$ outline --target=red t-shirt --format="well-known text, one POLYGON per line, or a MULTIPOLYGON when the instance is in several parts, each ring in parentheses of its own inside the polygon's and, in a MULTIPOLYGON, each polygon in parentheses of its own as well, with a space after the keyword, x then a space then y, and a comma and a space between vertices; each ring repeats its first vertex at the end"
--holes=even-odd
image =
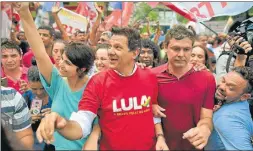
MULTIPOLYGON (((25 54, 23 57, 23 65, 28 68, 32 66, 32 61, 31 63, 33 56, 34 58, 34 55, 32 51, 30 50, 26 53, 25 54)), ((52 63, 54 64, 55 62, 53 58, 54 57, 50 57, 52 63)))
POLYGON ((170 150, 194 150, 195 148, 190 143, 187 139, 183 140, 183 134, 192 128, 196 127, 200 119, 200 112, 202 107, 208 109, 213 109, 214 103, 214 98, 215 90, 216 86, 214 76, 210 72, 206 71, 202 71, 196 72, 193 68, 180 78, 179 79, 173 75, 167 72, 167 63, 151 70, 156 74, 158 81, 158 104, 162 107, 166 109, 165 113, 167 118, 162 118, 163 127, 166 140, 168 146, 170 150))
POLYGON ((100 150, 154 150, 156 141, 152 109, 152 103, 157 101, 157 81, 155 75, 153 75, 149 69, 141 69, 137 67, 137 69, 134 74, 128 77, 123 77, 111 69, 107 71, 96 74, 91 78, 86 87, 82 98, 79 104, 79 110, 83 110, 90 111, 98 115, 102 134, 100 145, 100 150), (146 106, 142 106, 150 96, 150 103, 146 106))
MULTIPOLYGON (((1 68, 1 77, 6 77, 7 79, 8 87, 11 87, 18 91, 19 93, 23 94, 20 90, 20 84, 19 80, 16 82, 15 82, 11 79, 7 77, 6 76, 2 67, 1 68)), ((28 82, 27 76, 28 70, 28 68, 24 67, 20 67, 21 72, 22 70, 22 74, 20 78, 20 79, 25 81, 28 82)))

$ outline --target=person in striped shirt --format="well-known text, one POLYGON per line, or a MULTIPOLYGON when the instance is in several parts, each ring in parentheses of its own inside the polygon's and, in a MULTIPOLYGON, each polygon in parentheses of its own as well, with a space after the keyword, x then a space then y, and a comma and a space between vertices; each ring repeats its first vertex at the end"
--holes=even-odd
POLYGON ((1 86, 1 115, 1 123, 7 132, 14 132, 16 135, 18 140, 28 149, 32 149, 33 143, 34 142, 32 129, 31 126, 31 116, 27 105, 24 99, 21 94, 14 89, 13 88, 5 87, 1 86))

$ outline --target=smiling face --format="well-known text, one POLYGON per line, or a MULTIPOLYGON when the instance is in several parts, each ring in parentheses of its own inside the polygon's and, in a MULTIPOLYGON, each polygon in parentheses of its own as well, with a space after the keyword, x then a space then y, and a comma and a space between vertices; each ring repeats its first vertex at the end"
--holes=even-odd
POLYGON ((176 68, 183 68, 187 66, 190 60, 192 49, 192 40, 188 38, 184 38, 180 40, 177 40, 173 38, 169 41, 168 48, 166 49, 169 63, 172 66, 176 68))
POLYGON ((247 81, 241 77, 238 73, 234 72, 229 72, 228 74, 223 77, 222 78, 218 86, 216 91, 215 96, 218 100, 225 100, 228 102, 232 102, 236 101, 241 100, 241 96, 245 93, 245 90, 247 86, 247 81))
POLYGON ((128 44, 128 40, 126 36, 118 35, 113 35, 110 40, 110 47, 108 52, 109 58, 109 64, 110 68, 111 68, 120 72, 120 71, 124 70, 126 66, 130 66, 128 65, 132 62, 134 62, 134 58, 136 57, 136 52, 134 51, 129 51, 128 44))
POLYGON ((109 61, 108 50, 103 48, 101 48, 97 50, 96 55, 95 63, 96 67, 100 73, 101 70, 102 71, 107 70, 109 67, 109 61))
POLYGON ((71 77, 78 76, 77 71, 77 66, 76 66, 67 58, 65 53, 63 53, 62 58, 59 65, 60 72, 61 76, 66 77, 71 77))
POLYGON ((3 50, 2 51, 2 55, 1 62, 4 69, 4 70, 8 70, 11 71, 16 69, 19 68, 21 63, 20 63, 22 58, 21 56, 16 49, 5 49, 3 50))

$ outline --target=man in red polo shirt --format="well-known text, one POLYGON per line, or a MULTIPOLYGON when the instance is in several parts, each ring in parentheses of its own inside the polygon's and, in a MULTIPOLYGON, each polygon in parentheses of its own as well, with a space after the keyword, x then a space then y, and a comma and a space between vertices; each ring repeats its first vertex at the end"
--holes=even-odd
MULTIPOLYGON (((47 53, 49 56, 52 62, 53 64, 54 62, 52 55, 52 47, 54 38, 54 34, 55 32, 53 28, 49 26, 42 26, 38 28, 38 31, 41 37, 47 52, 47 53)), ((30 49, 23 57, 23 63, 25 67, 29 68, 32 64, 32 60, 34 56, 33 52, 30 49)))
POLYGON ((18 91, 18 92, 22 94, 27 88, 27 73, 28 69, 26 67, 22 67, 21 63, 22 59, 22 52, 18 45, 17 46, 14 42, 7 40, 9 39, 3 39, 1 42, 1 56, 2 54, 1 63, 1 78, 7 78, 7 81, 8 87, 11 87, 18 91))
POLYGON ((95 118, 98 114, 101 131, 100 150, 107 150, 168 150, 163 134, 162 128, 160 122, 156 121, 158 119, 153 119, 152 104, 157 102, 158 85, 156 77, 149 69, 140 69, 135 63, 135 59, 138 55, 141 42, 140 35, 136 30, 129 28, 116 28, 111 30, 113 35, 110 40, 110 48, 108 49, 108 53, 110 61, 110 69, 104 72, 101 72, 93 76, 88 83, 85 89, 82 99, 79 104, 79 110, 77 113, 73 112, 69 121, 61 117, 56 113, 52 113, 43 119, 37 131, 37 136, 41 143, 44 138, 49 144, 53 139, 52 133, 55 129, 67 139, 74 140, 87 136, 90 132, 92 123, 95 118))
MULTIPOLYGON (((207 143, 209 137, 212 131, 213 126, 212 123, 212 111, 214 103, 215 85, 215 80, 213 74, 205 70, 196 72, 189 62, 195 38, 192 32, 183 26, 179 25, 171 29, 166 36, 165 43, 168 59, 168 63, 152 69, 156 75, 159 83, 158 103, 164 110, 165 117, 162 120, 165 137, 168 147, 172 150, 186 150, 203 149, 207 143)), ((157 115, 157 109, 160 108, 156 105, 153 105, 154 114, 157 115)))

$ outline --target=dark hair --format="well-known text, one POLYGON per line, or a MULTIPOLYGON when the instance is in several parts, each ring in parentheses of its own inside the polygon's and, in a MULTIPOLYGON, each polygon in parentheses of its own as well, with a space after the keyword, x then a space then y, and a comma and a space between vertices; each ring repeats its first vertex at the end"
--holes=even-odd
POLYGON ((48 30, 50 35, 53 37, 55 36, 55 31, 52 27, 48 26, 41 26, 37 29, 39 30, 40 29, 44 30, 48 30))
POLYGON ((231 70, 235 72, 236 72, 241 75, 241 78, 242 76, 245 80, 249 81, 248 82, 247 86, 245 90, 246 93, 250 93, 252 92, 253 84, 253 71, 250 67, 246 67, 240 66, 242 67, 236 67, 233 69, 231 70))
POLYGON ((112 35, 119 35, 126 36, 128 40, 128 47, 130 51, 135 51, 136 49, 140 49, 141 45, 141 40, 140 33, 135 29, 126 27, 122 28, 114 27, 111 32, 112 32, 112 35))
POLYGON ((142 39, 141 42, 141 48, 149 48, 153 51, 154 59, 157 59, 158 57, 158 55, 160 51, 159 47, 152 41, 148 39, 142 39))
POLYGON ((62 39, 62 33, 59 31, 55 31, 55 35, 54 37, 55 41, 57 39, 62 39))
POLYGON ((31 66, 28 70, 28 74, 27 75, 28 81, 33 82, 40 82, 39 71, 38 67, 36 66, 31 66))
POLYGON ((15 42, 11 41, 6 38, 1 38, 1 51, 5 49, 15 49, 19 54, 21 57, 23 54, 23 53, 21 49, 18 45, 15 44, 15 42))
POLYGON ((171 39, 181 40, 185 38, 189 38, 192 42, 192 46, 193 45, 196 37, 193 32, 189 29, 188 30, 185 26, 181 25, 176 25, 168 31, 165 38, 164 44, 165 48, 167 48, 169 43, 171 39))
POLYGON ((207 51, 208 51, 207 48, 206 48, 201 45, 194 45, 193 48, 199 47, 200 48, 204 51, 205 62, 205 66, 209 69, 210 69, 210 61, 207 51))
POLYGON ((87 74, 92 67, 94 63, 94 59, 95 59, 93 51, 88 45, 82 43, 74 42, 73 43, 69 43, 69 44, 65 46, 64 50, 67 57, 74 65, 78 67, 77 72, 79 73, 79 77, 81 78, 86 74, 87 74), (83 68, 87 68, 86 69, 85 71, 80 70, 83 68))

